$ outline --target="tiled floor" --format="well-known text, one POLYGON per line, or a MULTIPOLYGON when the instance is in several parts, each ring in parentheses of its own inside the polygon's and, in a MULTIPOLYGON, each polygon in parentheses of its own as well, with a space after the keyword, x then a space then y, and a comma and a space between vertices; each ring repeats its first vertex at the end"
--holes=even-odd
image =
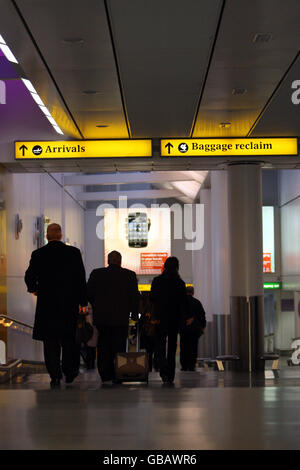
POLYGON ((144 449, 149 450, 162 449, 177 450, 192 449, 300 449, 300 367, 283 367, 276 379, 267 380, 256 374, 222 372, 200 369, 196 372, 178 372, 174 386, 163 386, 157 373, 150 374, 149 385, 130 384, 102 386, 96 371, 82 373, 71 386, 61 385, 61 389, 51 390, 47 374, 36 374, 17 378, 12 384, 0 385, 1 449, 144 449))

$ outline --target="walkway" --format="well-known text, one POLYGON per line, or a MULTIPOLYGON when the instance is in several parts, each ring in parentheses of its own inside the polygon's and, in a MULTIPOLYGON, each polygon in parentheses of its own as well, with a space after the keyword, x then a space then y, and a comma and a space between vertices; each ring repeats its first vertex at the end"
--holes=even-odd
POLYGON ((250 381, 248 374, 199 370, 195 372, 178 372, 174 386, 163 386, 157 374, 151 373, 149 385, 114 385, 102 386, 96 372, 83 372, 71 386, 61 385, 61 389, 51 391, 46 373, 20 377, 11 384, 0 385, 1 449, 131 449, 207 450, 222 449, 300 449, 300 367, 285 367, 279 374, 279 379, 265 380, 254 375, 250 381))

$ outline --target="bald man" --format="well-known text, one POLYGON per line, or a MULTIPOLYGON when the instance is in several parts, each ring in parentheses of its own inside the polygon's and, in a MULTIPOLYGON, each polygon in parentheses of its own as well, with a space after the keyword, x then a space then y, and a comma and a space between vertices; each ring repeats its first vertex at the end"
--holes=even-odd
POLYGON ((25 275, 25 282, 27 286, 28 292, 35 294, 37 298, 36 310, 33 333, 33 339, 43 341, 44 349, 45 364, 51 379, 51 388, 59 387, 63 372, 67 384, 73 382, 79 371, 80 355, 80 350, 75 340, 76 325, 78 312, 84 311, 87 304, 86 282, 85 271, 80 250, 72 246, 68 246, 62 242, 62 231, 60 225, 52 223, 48 226, 47 231, 48 244, 32 252, 30 263, 25 275), (60 363, 61 352, 62 354, 62 370, 60 363))

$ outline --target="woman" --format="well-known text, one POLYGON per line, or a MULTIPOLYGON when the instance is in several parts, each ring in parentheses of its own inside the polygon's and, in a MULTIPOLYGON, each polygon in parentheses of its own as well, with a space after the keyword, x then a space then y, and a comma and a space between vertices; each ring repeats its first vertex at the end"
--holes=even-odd
POLYGON ((169 257, 165 262, 163 271, 161 275, 154 278, 152 283, 150 295, 150 300, 154 305, 154 317, 158 322, 156 330, 156 349, 159 369, 161 377, 164 383, 173 383, 175 377, 177 340, 179 330, 188 312, 188 306, 185 282, 179 277, 179 260, 175 257, 169 257), (166 349, 166 342, 168 345, 166 349))

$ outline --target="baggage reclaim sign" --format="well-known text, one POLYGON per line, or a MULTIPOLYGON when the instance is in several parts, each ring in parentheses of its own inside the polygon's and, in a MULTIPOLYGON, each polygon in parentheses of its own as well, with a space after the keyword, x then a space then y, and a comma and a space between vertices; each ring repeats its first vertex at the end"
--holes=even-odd
POLYGON ((297 138, 240 138, 190 139, 168 139, 161 140, 161 157, 196 157, 219 156, 267 156, 298 155, 298 147, 297 138))
POLYGON ((150 139, 146 140, 140 140, 99 140, 65 141, 57 141, 15 142, 15 157, 17 160, 32 159, 53 159, 86 158, 93 158, 144 157, 152 157, 152 143, 150 139))

